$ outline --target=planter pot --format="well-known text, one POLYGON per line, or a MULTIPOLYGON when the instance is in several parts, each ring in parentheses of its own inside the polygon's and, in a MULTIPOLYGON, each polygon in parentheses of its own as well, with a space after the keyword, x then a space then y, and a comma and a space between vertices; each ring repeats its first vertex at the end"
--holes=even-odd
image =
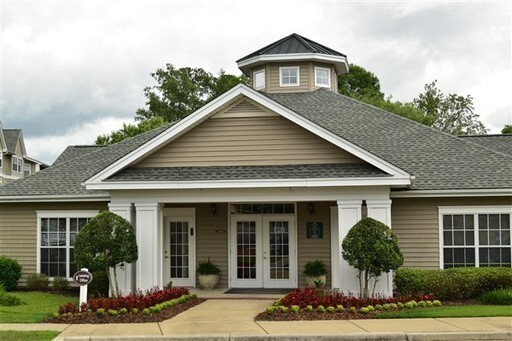
POLYGON ((324 287, 326 283, 326 275, 322 275, 320 276, 306 276, 305 279, 306 285, 309 287, 316 287, 315 282, 321 281, 323 284, 319 287, 324 287))
POLYGON ((214 289, 217 285, 219 276, 216 274, 211 274, 209 275, 199 275, 198 278, 199 285, 201 289, 206 290, 210 290, 214 289))

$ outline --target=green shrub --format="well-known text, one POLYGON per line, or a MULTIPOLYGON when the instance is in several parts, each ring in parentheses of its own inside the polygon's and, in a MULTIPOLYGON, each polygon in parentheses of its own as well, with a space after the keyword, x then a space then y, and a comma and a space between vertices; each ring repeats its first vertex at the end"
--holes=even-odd
POLYGON ((69 282, 67 278, 59 276, 55 277, 54 276, 52 283, 52 288, 55 290, 64 291, 68 289, 69 289, 69 282))
POLYGON ((310 261, 306 263, 304 269, 304 273, 306 276, 315 277, 322 276, 327 274, 327 270, 326 266, 324 262, 320 260, 313 260, 315 261, 310 261))
POLYGON ((316 310, 318 311, 316 312, 324 313, 326 310, 324 306, 320 305, 319 305, 316 310))
POLYGON ((367 307, 363 307, 359 309, 360 313, 365 314, 369 313, 370 311, 367 307))
POLYGON ((335 312, 335 308, 332 306, 330 306, 326 308, 327 312, 334 313, 335 312))
POLYGON ((395 279, 395 283, 398 293, 402 295, 413 294, 428 294, 432 293, 436 298, 454 300, 478 297, 486 292, 498 289, 512 288, 512 268, 455 268, 457 269, 435 270, 413 269, 400 269, 396 271, 395 279))
POLYGON ((139 309, 137 308, 132 308, 132 312, 131 310, 132 314, 137 314, 139 311, 139 309))
POLYGON ((0 306, 15 306, 23 304, 23 303, 19 297, 12 294, 7 293, 4 288, 2 284, 0 284, 0 306))
POLYGON ((45 290, 48 288, 49 284, 49 279, 46 274, 40 273, 33 273, 35 274, 30 274, 27 278, 27 287, 29 290, 38 291, 45 290))
POLYGON ((101 317, 102 315, 103 317, 105 313, 105 309, 101 308, 99 308, 99 310, 98 308, 96 312, 97 314, 97 315, 101 317))
POLYGON ((345 307, 344 309, 343 305, 337 305, 336 311, 337 310, 339 312, 343 312, 345 311, 345 307))
POLYGON ((312 305, 307 305, 305 309, 305 310, 309 312, 313 311, 313 309, 312 305))
POLYGON ((108 274, 104 271, 96 271, 92 272, 93 280, 88 286, 88 295, 92 297, 109 297, 109 285, 108 274))
POLYGON ((290 309, 292 311, 290 312, 298 313, 300 311, 300 307, 297 305, 292 305, 290 309))
POLYGON ((483 294, 480 298, 480 300, 483 304, 496 305, 512 305, 512 289, 499 289, 497 290, 491 291, 483 294))
POLYGON ((17 288, 17 282, 21 276, 22 272, 22 268, 17 261, 11 258, 4 256, 0 256, 0 284, 2 284, 6 291, 11 291, 17 288))

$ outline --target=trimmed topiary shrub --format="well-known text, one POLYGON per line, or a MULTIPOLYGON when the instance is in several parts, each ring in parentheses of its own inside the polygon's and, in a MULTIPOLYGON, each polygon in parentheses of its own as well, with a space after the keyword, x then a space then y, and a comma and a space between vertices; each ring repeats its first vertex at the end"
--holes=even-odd
POLYGON ((17 282, 21 276, 22 272, 22 268, 17 261, 13 259, 6 256, 0 256, 0 284, 2 284, 6 291, 11 291, 17 288, 17 282))
POLYGON ((455 268, 457 269, 435 270, 413 269, 400 269, 396 271, 395 278, 395 283, 397 291, 400 295, 404 295, 412 293, 431 293, 437 298, 444 300, 457 300, 477 297, 486 292, 498 289, 512 288, 512 268, 455 268))
POLYGON ((27 287, 29 290, 36 291, 46 290, 48 288, 49 284, 49 279, 46 274, 40 273, 36 273, 34 274, 30 274, 27 278, 27 287))

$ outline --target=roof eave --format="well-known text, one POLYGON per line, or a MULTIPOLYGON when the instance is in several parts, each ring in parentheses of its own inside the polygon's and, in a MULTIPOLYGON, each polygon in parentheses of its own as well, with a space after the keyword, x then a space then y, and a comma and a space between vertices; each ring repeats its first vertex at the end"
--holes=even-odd
POLYGON ((104 194, 78 195, 31 195, 9 196, 0 196, 0 203, 25 202, 80 202, 103 201, 110 201, 110 195, 106 193, 104 194))
POLYGON ((342 56, 337 56, 315 53, 297 53, 295 54, 277 54, 261 55, 237 62, 238 67, 245 75, 250 76, 250 69, 259 65, 270 62, 278 62, 301 61, 313 61, 324 62, 334 64, 336 70, 338 74, 348 73, 349 68, 347 58, 342 56))
POLYGON ((512 196, 512 188, 496 188, 494 189, 461 189, 439 190, 418 190, 396 191, 392 191, 390 195, 391 198, 420 198, 443 197, 481 197, 512 196))

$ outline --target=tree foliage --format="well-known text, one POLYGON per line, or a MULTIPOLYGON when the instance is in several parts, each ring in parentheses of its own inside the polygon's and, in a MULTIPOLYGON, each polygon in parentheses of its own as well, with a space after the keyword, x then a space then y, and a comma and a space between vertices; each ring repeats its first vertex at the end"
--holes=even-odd
POLYGON ((474 112, 473 99, 470 95, 464 96, 453 94, 444 95, 437 86, 437 80, 434 80, 431 84, 426 84, 424 88, 425 92, 421 94, 413 100, 414 106, 425 113, 427 120, 426 124, 447 133, 454 135, 469 135, 484 134, 488 131, 483 124, 479 120, 479 115, 474 112))
POLYGON ((342 94, 353 98, 360 99, 364 98, 366 99, 383 100, 385 95, 381 92, 380 85, 380 81, 376 75, 372 72, 367 70, 360 66, 350 63, 349 72, 338 77, 338 91, 342 94))
POLYGON ((352 227, 342 242, 342 257, 352 266, 358 270, 358 275, 360 286, 360 291, 364 297, 369 297, 369 286, 372 279, 374 284, 372 294, 373 295, 380 275, 384 272, 388 272, 398 269, 403 263, 403 256, 399 247, 397 238, 388 226, 378 221, 368 217, 361 220, 352 227))
POLYGON ((136 120, 145 120, 156 117, 161 117, 168 122, 172 122, 183 118, 193 112, 239 83, 248 84, 248 79, 245 75, 239 76, 230 75, 221 70, 218 76, 215 76, 201 68, 193 68, 189 67, 177 68, 170 64, 166 64, 166 68, 159 68, 151 76, 157 81, 157 85, 145 88, 144 92, 147 108, 138 109, 136 115, 136 120))
POLYGON ((125 219, 109 211, 103 211, 90 220, 80 231, 77 235, 74 246, 74 257, 78 268, 85 267, 92 271, 105 271, 109 276, 109 282, 111 291, 115 297, 120 295, 117 279, 116 269, 126 263, 134 263, 138 258, 138 252, 135 234, 133 226, 125 219), (110 268, 112 268, 113 278, 110 275, 110 268))
POLYGON ((512 134, 512 124, 507 124, 507 126, 506 124, 502 130, 501 129, 501 134, 512 134))
POLYGON ((106 145, 116 143, 126 139, 157 128, 167 123, 162 117, 155 117, 147 120, 142 121, 132 124, 128 124, 124 123, 122 128, 118 130, 113 131, 109 134, 101 135, 97 136, 95 143, 97 145, 106 145))

